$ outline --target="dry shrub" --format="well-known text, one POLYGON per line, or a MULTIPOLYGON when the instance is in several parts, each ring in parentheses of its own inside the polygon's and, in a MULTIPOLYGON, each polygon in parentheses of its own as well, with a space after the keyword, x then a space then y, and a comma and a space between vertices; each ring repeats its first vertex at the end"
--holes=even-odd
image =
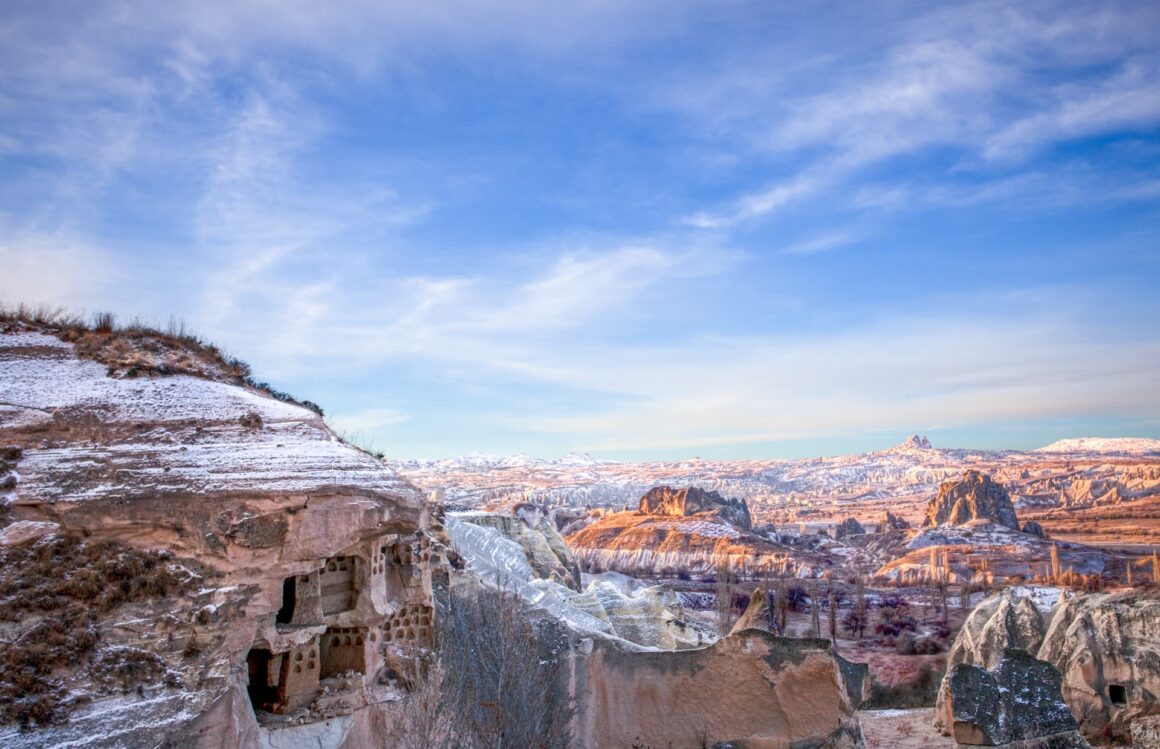
MULTIPOLYGON (((55 674, 62 669, 86 665, 100 642, 98 618, 124 604, 165 597, 188 589, 193 582, 185 571, 174 569, 170 555, 164 552, 142 551, 111 542, 93 544, 69 537, 51 537, 0 549, 0 620, 25 624, 14 637, 0 641, 0 721, 28 726, 50 724, 63 718, 74 706, 55 674)), ((145 665, 148 658, 132 656, 101 656, 105 672, 112 681, 139 676, 151 681, 155 670, 145 665)))
POLYGON ((119 325, 113 312, 95 313, 91 326, 81 317, 62 308, 44 305, 32 306, 22 304, 15 307, 0 305, 0 325, 29 325, 39 328, 75 345, 78 354, 106 365, 109 375, 113 377, 184 374, 226 381, 258 389, 279 400, 304 407, 323 417, 323 411, 319 405, 309 400, 301 400, 264 382, 255 379, 248 364, 226 353, 191 332, 182 319, 171 318, 164 330, 138 320, 119 325))

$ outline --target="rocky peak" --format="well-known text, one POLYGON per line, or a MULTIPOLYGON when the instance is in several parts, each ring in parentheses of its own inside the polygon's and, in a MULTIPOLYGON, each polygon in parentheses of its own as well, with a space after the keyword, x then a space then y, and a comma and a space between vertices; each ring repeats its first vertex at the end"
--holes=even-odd
POLYGON ((1020 528, 1010 496, 1002 486, 994 482, 989 475, 971 469, 965 471, 960 479, 948 481, 940 485, 937 495, 928 505, 924 527, 947 525, 961 525, 977 519, 984 519, 1015 530, 1020 528))
POLYGON ((932 445, 927 437, 913 434, 896 446, 896 449, 901 450, 928 449, 933 449, 932 445))
POLYGON ((695 487, 686 487, 678 490, 668 486, 659 486, 651 489, 642 496, 639 505, 639 512, 647 514, 683 517, 709 512, 715 513, 732 524, 749 530, 752 526, 752 520, 746 500, 733 500, 727 499, 715 491, 708 491, 695 487))

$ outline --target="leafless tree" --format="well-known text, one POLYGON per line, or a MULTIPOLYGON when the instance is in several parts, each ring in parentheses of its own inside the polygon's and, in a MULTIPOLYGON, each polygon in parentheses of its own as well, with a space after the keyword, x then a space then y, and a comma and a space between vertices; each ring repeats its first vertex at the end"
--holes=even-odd
POLYGON ((398 743, 407 749, 499 749, 518 746, 533 749, 564 749, 571 744, 570 726, 574 710, 566 685, 567 637, 559 624, 550 620, 532 620, 517 594, 485 589, 454 593, 440 608, 437 654, 429 659, 412 692, 400 708, 402 729, 407 734, 398 743))
POLYGON ((738 582, 738 577, 727 564, 719 564, 716 569, 715 602, 718 619, 718 633, 721 638, 727 636, 731 630, 737 618, 734 603, 738 582))

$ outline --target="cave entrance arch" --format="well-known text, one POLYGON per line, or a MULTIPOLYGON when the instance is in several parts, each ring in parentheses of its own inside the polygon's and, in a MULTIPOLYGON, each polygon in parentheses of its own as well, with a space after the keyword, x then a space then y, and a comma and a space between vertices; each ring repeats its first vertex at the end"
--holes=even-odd
POLYGON ((281 607, 276 615, 276 623, 281 624, 290 624, 293 620, 297 599, 297 576, 291 576, 284 579, 282 587, 282 600, 281 607))

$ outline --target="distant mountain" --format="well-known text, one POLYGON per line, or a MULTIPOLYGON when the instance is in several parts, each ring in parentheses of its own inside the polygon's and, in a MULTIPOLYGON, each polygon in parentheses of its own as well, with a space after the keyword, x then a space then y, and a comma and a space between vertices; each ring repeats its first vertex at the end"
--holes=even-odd
POLYGON ((1160 440, 1143 438, 1074 438, 1060 440, 1042 448, 1038 448, 1035 452, 1046 453, 1116 453, 1128 455, 1160 455, 1160 440))
POLYGON ((991 476, 1009 492, 1017 507, 1087 506, 1125 501, 1160 494, 1160 441, 1137 439, 1065 440, 1034 451, 954 449, 934 447, 927 438, 914 435, 893 448, 854 455, 783 460, 689 460, 635 463, 603 461, 579 454, 557 459, 537 459, 522 455, 509 458, 473 456, 448 460, 395 461, 391 465, 435 499, 475 507, 530 501, 561 506, 635 509, 639 497, 655 485, 694 486, 732 498, 747 499, 756 524, 768 517, 808 520, 813 514, 844 508, 899 512, 909 508, 912 520, 920 520, 922 509, 941 484, 971 468, 991 476))

